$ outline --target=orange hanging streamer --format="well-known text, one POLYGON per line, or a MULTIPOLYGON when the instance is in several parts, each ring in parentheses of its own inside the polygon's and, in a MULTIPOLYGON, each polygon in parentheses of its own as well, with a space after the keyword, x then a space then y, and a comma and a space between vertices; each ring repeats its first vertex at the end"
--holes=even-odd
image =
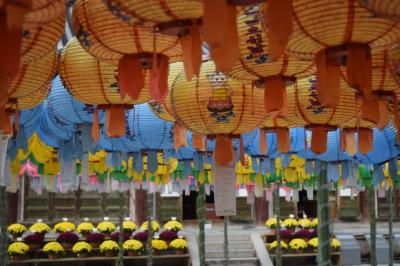
POLYGON ((92 132, 92 137, 96 143, 97 142, 100 140, 100 134, 99 117, 98 110, 96 109, 93 116, 93 120, 92 129, 91 134, 92 132))
POLYGON ((109 137, 114 138, 123 137, 125 134, 125 108, 122 106, 115 105, 111 105, 111 107, 110 108, 106 110, 106 132, 109 137))
POLYGON ((217 71, 227 72, 230 71, 239 58, 240 52, 238 42, 238 37, 236 15, 236 7, 228 3, 228 1, 222 0, 204 0, 204 7, 203 24, 202 28, 204 40, 209 46, 211 50, 211 56, 215 62, 217 71))
POLYGON ((186 78, 187 80, 191 80, 194 76, 192 75, 199 76, 200 68, 202 62, 201 39, 198 27, 195 22, 192 27, 191 34, 186 35, 180 38, 180 42, 182 47, 183 53, 183 60, 186 78))
POLYGON ((192 142, 193 148, 197 150, 204 151, 206 150, 206 139, 204 135, 196 133, 192 133, 192 142))
POLYGON ((267 151, 267 147, 266 134, 266 128, 260 128, 260 133, 259 131, 260 137, 259 147, 260 153, 261 155, 265 155, 267 151))
POLYGON ((268 25, 267 29, 268 33, 268 53, 272 60, 276 60, 283 54, 285 50, 290 37, 292 33, 293 13, 292 0, 269 0, 268 2, 267 13, 263 16, 266 21, 265 25, 268 25))
POLYGON ((370 49, 368 45, 362 45, 350 44, 348 48, 347 54, 347 80, 349 85, 354 88, 362 92, 364 97, 371 97, 372 79, 372 61, 370 53, 370 49))
POLYGON ((1 110, 0 108, 0 130, 4 131, 3 132, 3 134, 12 134, 12 122, 11 115, 8 113, 2 108, 1 110))
POLYGON ((32 0, 8 0, 6 9, 7 15, 7 24, 9 29, 12 30, 21 30, 24 22, 25 20, 25 15, 31 11, 32 11, 32 0))
POLYGON ((377 97, 375 96, 370 97, 370 98, 364 96, 362 97, 361 112, 361 118, 372 123, 377 124, 380 120, 380 114, 379 101, 377 97))
POLYGON ((347 145, 345 136, 345 132, 342 128, 342 130, 340 130, 340 151, 343 152, 346 150, 347 145))
POLYGON ((389 118, 390 112, 388 102, 388 100, 381 98, 378 100, 379 112, 380 118, 376 126, 379 130, 383 130, 387 125, 389 122, 389 118))
POLYGON ((278 151, 281 153, 285 153, 289 152, 291 148, 290 143, 290 133, 288 128, 278 127, 277 129, 276 127, 277 145, 278 151))
POLYGON ((187 139, 186 128, 177 123, 174 123, 174 149, 177 150, 182 147, 186 147, 187 145, 187 139))
POLYGON ((346 152, 351 156, 355 154, 357 150, 356 149, 356 144, 355 135, 354 131, 350 130, 343 130, 343 128, 340 132, 340 138, 341 150, 342 152, 346 152))
POLYGON ((325 127, 323 126, 312 127, 311 149, 315 154, 321 154, 325 152, 326 152, 327 146, 327 133, 328 133, 325 127))
POLYGON ((0 34, 1 38, 0 45, 0 97, 1 105, 5 106, 4 105, 7 101, 8 97, 7 93, 10 85, 12 81, 17 75, 19 70, 20 62, 20 52, 22 41, 22 35, 21 30, 16 30, 10 31, 7 25, 7 18, 5 13, 0 13, 0 34))
POLYGON ((121 98, 123 99, 125 94, 127 94, 134 100, 138 99, 141 92, 145 84, 145 82, 142 68, 141 67, 141 61, 139 55, 125 55, 119 62, 118 68, 119 72, 119 86, 121 90, 121 98))
POLYGON ((282 110, 285 104, 285 93, 286 95, 285 83, 281 76, 274 76, 272 77, 268 77, 265 79, 264 106, 267 113, 278 111, 282 110))
POLYGON ((358 151, 362 154, 364 155, 371 151, 373 148, 373 129, 367 128, 359 128, 358 131, 358 151))
POLYGON ((234 161, 235 157, 232 141, 231 137, 229 137, 225 135, 217 135, 216 138, 216 144, 214 154, 214 158, 216 163, 221 166, 225 166, 229 165, 234 161))
POLYGON ((341 73, 340 64, 333 62, 328 62, 327 51, 322 51, 316 56, 317 76, 317 92, 318 98, 322 105, 326 107, 333 108, 338 104, 340 96, 340 77, 341 73))

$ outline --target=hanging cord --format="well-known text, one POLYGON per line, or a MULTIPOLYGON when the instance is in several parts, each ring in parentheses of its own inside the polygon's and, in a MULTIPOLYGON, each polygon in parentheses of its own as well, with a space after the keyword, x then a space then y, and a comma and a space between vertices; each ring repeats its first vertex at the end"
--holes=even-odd
POLYGON ((199 184, 199 190, 196 201, 196 211, 198 220, 199 232, 198 238, 199 256, 200 266, 205 266, 205 229, 204 231, 205 225, 205 215, 206 211, 205 206, 206 199, 205 192, 205 185, 206 184, 203 183, 199 184))
POLYGON ((369 203, 370 223, 370 237, 371 241, 370 260, 371 266, 377 266, 376 247, 376 216, 375 211, 376 213, 375 204, 375 189, 372 183, 368 185, 369 199, 369 203))

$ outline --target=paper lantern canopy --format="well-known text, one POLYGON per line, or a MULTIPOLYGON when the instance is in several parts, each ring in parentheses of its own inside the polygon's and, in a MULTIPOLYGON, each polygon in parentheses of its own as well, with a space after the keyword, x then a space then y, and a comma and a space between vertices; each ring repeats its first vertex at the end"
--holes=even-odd
POLYGON ((172 111, 180 125, 185 127, 193 132, 216 137, 216 161, 222 164, 228 163, 234 159, 231 138, 254 129, 265 119, 266 115, 262 104, 263 94, 263 90, 251 87, 229 78, 224 74, 215 70, 215 64, 210 61, 202 64, 201 70, 199 78, 189 81, 183 76, 177 79, 174 86, 171 87, 170 96, 172 111), (223 152, 228 157, 219 158, 219 152, 223 152))

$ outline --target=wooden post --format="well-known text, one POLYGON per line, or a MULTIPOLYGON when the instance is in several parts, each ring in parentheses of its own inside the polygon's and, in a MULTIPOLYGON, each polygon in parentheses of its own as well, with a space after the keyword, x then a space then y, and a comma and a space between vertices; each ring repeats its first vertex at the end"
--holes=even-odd
POLYGON ((389 237, 389 266, 393 266, 394 260, 393 244, 394 240, 393 233, 393 192, 391 187, 390 187, 387 192, 387 197, 389 213, 388 214, 389 237))
POLYGON ((370 255, 371 257, 371 266, 377 266, 376 249, 376 218, 375 197, 375 189, 372 183, 368 187, 369 196, 369 200, 370 220, 370 229, 371 249, 370 255))
POLYGON ((147 215, 148 215, 146 210, 148 209, 147 202, 147 191, 143 189, 136 189, 134 193, 135 193, 135 221, 140 224, 146 221, 147 219, 147 215))
POLYGON ((255 220, 256 224, 260 225, 264 225, 265 222, 268 218, 269 207, 268 205, 269 202, 266 201, 266 197, 264 191, 262 197, 257 198, 256 196, 254 203, 255 216, 255 220))
POLYGON ((277 181, 275 186, 275 190, 273 192, 273 197, 274 213, 276 217, 277 221, 276 228, 276 239, 277 243, 276 254, 275 260, 276 266, 282 266, 281 249, 281 237, 280 232, 281 228, 280 223, 281 218, 280 215, 280 205, 279 186, 279 181, 277 181))
POLYGON ((330 257, 330 224, 329 201, 329 185, 327 177, 327 162, 321 162, 321 170, 319 179, 318 200, 318 256, 317 258, 318 266, 328 266, 332 265, 330 257))
POLYGON ((206 199, 204 183, 200 184, 199 185, 199 190, 196 201, 196 209, 198 221, 199 231, 198 239, 199 255, 200 266, 205 266, 205 230, 204 232, 205 226, 205 216, 206 212, 205 205, 206 199))

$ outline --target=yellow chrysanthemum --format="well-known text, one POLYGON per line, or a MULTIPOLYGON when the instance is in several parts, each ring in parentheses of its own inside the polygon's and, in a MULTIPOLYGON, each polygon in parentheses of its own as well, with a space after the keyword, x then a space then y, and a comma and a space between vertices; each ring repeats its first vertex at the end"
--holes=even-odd
MULTIPOLYGON (((152 228, 153 232, 159 231, 160 227, 159 223, 155 221, 152 221, 152 228)), ((148 221, 145 222, 141 225, 141 229, 145 231, 149 230, 148 229, 148 221)))
POLYGON ((33 233, 37 233, 41 234, 49 232, 51 230, 50 228, 47 224, 40 222, 33 224, 29 229, 29 231, 33 233))
POLYGON ((60 243, 56 242, 52 241, 54 242, 48 242, 43 248, 43 252, 45 252, 47 254, 60 254, 64 253, 64 250, 60 243))
MULTIPOLYGON (((277 223, 277 219, 275 218, 271 218, 267 220, 265 224, 269 229, 276 229, 277 223)), ((280 221, 281 226, 283 225, 282 221, 280 221)))
POLYGON ((144 246, 143 246, 142 242, 139 241, 134 239, 132 239, 124 242, 123 245, 124 250, 129 251, 138 251, 142 250, 144 246))
POLYGON ((305 218, 301 219, 298 222, 298 226, 302 228, 306 229, 311 227, 311 221, 309 219, 305 218))
MULTIPOLYGON (((278 243, 276 240, 272 242, 269 246, 270 249, 274 249, 277 248, 277 243, 278 243)), ((280 244, 282 249, 286 249, 288 248, 287 244, 283 241, 280 241, 280 244)))
POLYGON ((100 246, 100 251, 103 253, 108 251, 112 251, 115 252, 119 251, 119 247, 118 243, 112 240, 105 240, 100 246))
POLYGON ((77 228, 77 232, 81 234, 86 234, 91 233, 94 227, 92 223, 88 222, 83 222, 79 224, 77 228))
POLYGON ((186 240, 185 239, 181 239, 179 238, 177 239, 176 239, 170 242, 169 246, 172 248, 177 249, 183 249, 183 250, 188 248, 188 244, 186 240))
POLYGON ((88 253, 92 252, 92 247, 89 243, 82 241, 81 242, 77 242, 73 247, 72 249, 73 253, 79 255, 77 254, 86 253, 84 252, 88 253))
POLYGON ((168 247, 167 243, 163 240, 153 239, 152 242, 152 247, 154 250, 158 250, 159 251, 168 249, 168 247))
POLYGON ((10 244, 8 248, 8 253, 11 258, 15 256, 21 255, 25 255, 29 250, 29 246, 26 244, 22 242, 15 242, 11 244, 10 244))
POLYGON ((290 248, 294 250, 296 250, 303 249, 307 247, 307 242, 305 240, 298 238, 291 240, 289 244, 290 248))
POLYGON ((27 229, 24 225, 16 223, 14 224, 10 224, 12 225, 8 226, 7 230, 10 234, 20 236, 25 232, 27 231, 27 229))
POLYGON ((313 238, 308 241, 308 245, 315 248, 318 246, 318 238, 316 237, 314 238, 313 238))
POLYGON ((183 228, 182 224, 179 222, 175 220, 170 220, 172 221, 168 221, 164 226, 164 229, 177 232, 182 230, 183 228))
POLYGON ((104 221, 100 223, 99 223, 97 227, 98 230, 102 233, 111 233, 115 231, 116 229, 116 227, 114 223, 108 221, 104 221))
POLYGON ((136 230, 137 229, 137 225, 134 222, 127 220, 123 222, 123 229, 124 231, 128 231, 132 232, 136 230))
POLYGON ((340 247, 341 247, 341 242, 338 240, 334 238, 332 238, 331 241, 331 246, 332 248, 336 248, 336 249, 340 247))
POLYGON ((298 223, 296 219, 292 218, 288 218, 283 221, 283 226, 284 224, 285 228, 290 229, 296 228, 298 225, 298 223))
POLYGON ((317 228, 318 226, 318 218, 315 218, 311 220, 311 228, 317 228))
POLYGON ((55 225, 53 230, 58 233, 62 233, 70 231, 71 232, 75 230, 76 228, 74 224, 70 222, 64 221, 59 223, 58 223, 55 225))

